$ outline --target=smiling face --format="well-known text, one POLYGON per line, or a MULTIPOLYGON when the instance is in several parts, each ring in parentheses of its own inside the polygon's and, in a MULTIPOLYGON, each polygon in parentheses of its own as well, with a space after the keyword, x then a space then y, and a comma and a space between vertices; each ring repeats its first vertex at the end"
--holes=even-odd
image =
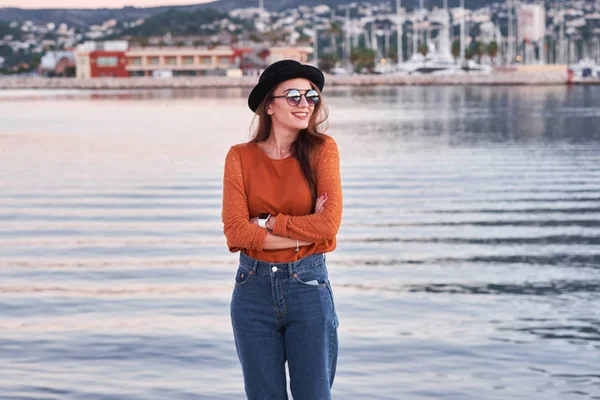
POLYGON ((309 80, 301 78, 295 78, 283 82, 277 87, 273 93, 274 98, 271 99, 266 111, 271 117, 273 129, 298 130, 306 129, 315 110, 315 105, 312 104, 302 95, 297 105, 290 105, 287 98, 278 96, 288 96, 289 92, 294 90, 304 95, 308 92, 314 90, 313 86, 309 80))

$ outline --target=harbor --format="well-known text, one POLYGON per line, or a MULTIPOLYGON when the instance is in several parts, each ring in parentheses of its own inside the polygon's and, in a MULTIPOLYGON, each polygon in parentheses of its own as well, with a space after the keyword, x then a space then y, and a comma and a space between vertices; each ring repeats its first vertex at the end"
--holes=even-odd
MULTIPOLYGON (((326 75, 328 86, 379 86, 386 85, 393 86, 416 85, 553 85, 580 84, 600 84, 600 79, 570 77, 566 66, 559 65, 511 71, 498 71, 490 73, 438 74, 382 74, 326 75)), ((118 90, 122 89, 197 88, 250 88, 258 81, 256 76, 231 77, 221 76, 200 76, 198 77, 182 77, 160 78, 153 77, 119 78, 112 77, 96 78, 50 78, 36 77, 8 78, 0 79, 0 89, 103 89, 118 90)))

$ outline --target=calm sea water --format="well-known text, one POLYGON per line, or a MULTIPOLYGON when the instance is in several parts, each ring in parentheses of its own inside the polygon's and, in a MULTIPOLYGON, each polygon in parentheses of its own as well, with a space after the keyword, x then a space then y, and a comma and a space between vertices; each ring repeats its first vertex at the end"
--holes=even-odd
MULTIPOLYGON (((389 88, 329 89, 330 130, 340 147, 345 205, 338 249, 327 257, 339 317, 340 352, 334 399, 600 399, 600 87, 413 87, 389 88)), ((246 90, 108 92, 0 91, 0 399, 80 399, 84 400, 185 399, 243 399, 243 386, 230 326, 229 305, 238 255, 227 252, 220 217, 223 160, 230 145, 248 140, 251 115, 245 104, 246 90)))

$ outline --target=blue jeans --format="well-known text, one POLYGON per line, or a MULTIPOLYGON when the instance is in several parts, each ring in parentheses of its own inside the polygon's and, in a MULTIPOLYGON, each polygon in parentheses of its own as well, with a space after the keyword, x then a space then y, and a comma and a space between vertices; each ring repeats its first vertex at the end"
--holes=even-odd
POLYGON ((292 395, 295 400, 326 400, 331 398, 330 392, 336 369, 338 348, 337 335, 338 322, 326 266, 324 254, 315 254, 291 263, 272 263, 256 260, 240 252, 240 262, 236 276, 231 305, 231 317, 237 353, 242 367, 247 398, 251 400, 287 400, 285 361, 288 365, 292 395))

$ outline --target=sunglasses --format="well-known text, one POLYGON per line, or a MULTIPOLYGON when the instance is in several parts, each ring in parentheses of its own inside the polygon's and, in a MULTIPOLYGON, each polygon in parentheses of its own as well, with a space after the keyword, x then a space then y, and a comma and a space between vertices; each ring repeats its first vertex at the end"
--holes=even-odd
POLYGON ((320 97, 319 92, 313 89, 309 90, 304 94, 301 94, 299 90, 295 89, 291 89, 286 96, 272 96, 272 98, 286 98, 287 102, 290 106, 295 107, 299 105, 303 96, 305 98, 309 106, 313 107, 317 105, 319 101, 320 97))

